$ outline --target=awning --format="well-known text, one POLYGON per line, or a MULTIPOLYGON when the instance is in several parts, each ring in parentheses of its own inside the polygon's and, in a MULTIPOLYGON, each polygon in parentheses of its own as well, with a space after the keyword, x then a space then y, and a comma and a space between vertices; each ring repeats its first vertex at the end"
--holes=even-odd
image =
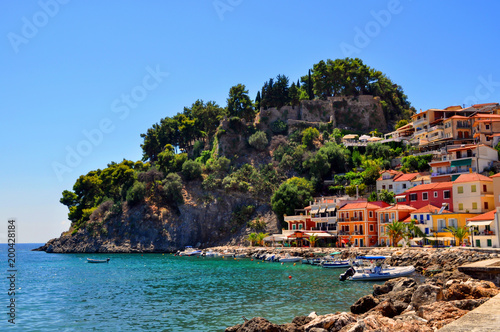
POLYGON ((328 233, 306 233, 308 237, 309 236, 314 235, 318 237, 319 238, 333 237, 331 236, 334 236, 328 233))
POLYGON ((421 237, 416 237, 412 239, 409 240, 411 241, 418 242, 424 239, 421 237))
POLYGON ((320 208, 318 213, 324 213, 326 209, 327 208, 320 208))
POLYGON ((335 212, 336 211, 336 207, 328 207, 326 211, 327 212, 335 212))
POLYGON ((397 195, 399 196, 395 196, 395 198, 396 200, 401 199, 406 199, 406 195, 397 195))
POLYGON ((444 241, 455 240, 455 238, 451 237, 428 237, 425 239, 433 241, 444 241))
POLYGON ((318 208, 313 208, 315 209, 311 209, 311 214, 318 214, 319 210, 318 208))
POLYGON ((453 160, 452 159, 450 166, 452 167, 463 166, 467 166, 472 164, 472 158, 463 158, 465 159, 453 160))
POLYGON ((347 239, 342 239, 341 242, 346 244, 347 243, 350 241, 347 239))
POLYGON ((282 241, 287 239, 287 237, 283 235, 270 235, 272 236, 268 236, 263 239, 264 243, 265 242, 282 241))
POLYGON ((494 220, 490 220, 488 221, 474 221, 467 223, 466 227, 477 226, 485 226, 490 225, 493 221, 494 220))

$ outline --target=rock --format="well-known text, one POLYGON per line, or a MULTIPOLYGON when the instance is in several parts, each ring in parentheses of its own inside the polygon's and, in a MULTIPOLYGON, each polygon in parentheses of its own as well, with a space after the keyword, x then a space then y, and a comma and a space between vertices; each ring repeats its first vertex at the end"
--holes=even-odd
POLYGON ((315 318, 319 316, 315 313, 317 312, 312 312, 307 316, 309 317, 314 319, 315 318))
POLYGON ((455 283, 450 286, 444 293, 444 298, 446 301, 459 300, 468 299, 472 298, 471 294, 472 290, 471 286, 464 283, 460 283, 460 284, 455 283))
POLYGON ((366 312, 378 305, 380 301, 376 298, 371 295, 367 295, 357 300, 351 307, 351 312, 355 314, 361 314, 366 312))
POLYGON ((380 303, 375 307, 368 312, 371 314, 375 314, 377 313, 385 317, 387 317, 391 318, 397 315, 398 313, 397 309, 395 307, 390 299, 384 301, 380 303))
POLYGON ((421 306, 439 301, 443 299, 443 293, 441 288, 439 287, 427 284, 423 284, 418 286, 411 298, 411 303, 413 307, 417 309, 421 306))
POLYGON ((427 305, 423 305, 419 307, 418 314, 419 316, 427 320, 427 325, 433 328, 437 328, 438 329, 451 322, 461 317, 469 311, 460 309, 455 306, 449 302, 441 301, 427 305))
POLYGON ((401 301, 395 301, 393 304, 395 309, 396 309, 397 314, 401 314, 403 311, 407 309, 409 304, 405 302, 401 301))
POLYGON ((390 318, 376 315, 371 315, 359 320, 355 323, 349 325, 340 330, 342 332, 351 332, 374 331, 386 332, 401 331, 411 332, 430 331, 434 331, 429 327, 428 327, 424 321, 418 320, 410 320, 406 321, 400 320, 394 320, 390 318))
POLYGON ((328 332, 328 330, 321 328, 313 328, 308 331, 310 332, 328 332))
MULTIPOLYGON (((298 316, 294 318, 292 322, 294 324, 297 326, 302 326, 308 323, 313 320, 314 317, 306 316, 298 316)), ((314 314, 316 317, 318 316, 314 313, 314 314)))
POLYGON ((224 332, 285 332, 279 325, 274 324, 270 322, 264 318, 260 317, 255 317, 242 324, 227 328, 224 332))
POLYGON ((469 299, 461 300, 449 301, 449 303, 455 306, 460 309, 469 311, 474 309, 486 302, 490 298, 482 298, 480 299, 469 299))
POLYGON ((356 322, 356 319, 351 314, 343 312, 339 314, 334 314, 322 315, 317 317, 307 324, 303 326, 304 331, 310 332, 312 328, 321 328, 326 329, 330 331, 338 331, 345 326, 351 323, 356 322))

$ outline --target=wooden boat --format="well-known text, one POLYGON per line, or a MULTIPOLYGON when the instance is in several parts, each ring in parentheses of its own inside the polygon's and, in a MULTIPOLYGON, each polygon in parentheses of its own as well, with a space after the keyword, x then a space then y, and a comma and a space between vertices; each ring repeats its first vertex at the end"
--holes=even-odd
POLYGON ((403 277, 413 274, 415 270, 414 266, 407 266, 395 267, 384 265, 383 262, 387 257, 381 256, 360 256, 356 258, 358 259, 371 262, 359 267, 352 267, 338 277, 342 281, 346 280, 355 281, 389 280, 388 279, 403 277))
POLYGON ((90 263, 108 263, 110 259, 110 258, 105 259, 107 260, 102 260, 87 258, 87 262, 90 263))

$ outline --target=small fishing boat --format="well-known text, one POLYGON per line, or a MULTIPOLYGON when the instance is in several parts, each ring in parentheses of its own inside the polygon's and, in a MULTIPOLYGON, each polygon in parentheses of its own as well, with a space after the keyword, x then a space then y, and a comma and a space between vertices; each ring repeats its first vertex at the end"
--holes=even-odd
POLYGON ((200 256, 202 253, 202 251, 197 249, 195 249, 190 246, 186 246, 184 251, 178 253, 180 254, 177 255, 182 256, 200 256))
POLYGON ((284 257, 280 257, 279 260, 279 262, 283 263, 292 262, 300 262, 302 259, 302 257, 296 256, 291 256, 288 254, 287 253, 284 257))
POLYGON ((358 256, 357 259, 370 263, 357 267, 352 266, 345 272, 338 277, 342 281, 346 280, 355 281, 386 280, 411 275, 415 270, 414 266, 408 266, 394 267, 383 264, 383 261, 388 257, 382 256, 358 256))
POLYGON ((111 258, 108 258, 104 260, 95 259, 87 258, 87 262, 90 263, 108 263, 110 259, 111 258))

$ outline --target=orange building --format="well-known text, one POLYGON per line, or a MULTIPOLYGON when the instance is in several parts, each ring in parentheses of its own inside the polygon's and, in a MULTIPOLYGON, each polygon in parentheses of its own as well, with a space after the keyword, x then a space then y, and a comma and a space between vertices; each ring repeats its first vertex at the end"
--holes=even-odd
POLYGON ((400 204, 382 208, 376 211, 377 215, 378 224, 377 225, 379 231, 378 236, 378 244, 384 246, 388 244, 392 245, 390 236, 387 234, 386 226, 394 221, 397 221, 407 223, 411 222, 411 213, 417 210, 416 208, 406 205, 400 204))
POLYGON ((343 244, 350 244, 359 247, 367 247, 376 246, 378 242, 377 219, 376 211, 389 205, 384 202, 376 201, 378 202, 370 202, 352 203, 344 205, 338 212, 338 234, 340 239, 343 244))

